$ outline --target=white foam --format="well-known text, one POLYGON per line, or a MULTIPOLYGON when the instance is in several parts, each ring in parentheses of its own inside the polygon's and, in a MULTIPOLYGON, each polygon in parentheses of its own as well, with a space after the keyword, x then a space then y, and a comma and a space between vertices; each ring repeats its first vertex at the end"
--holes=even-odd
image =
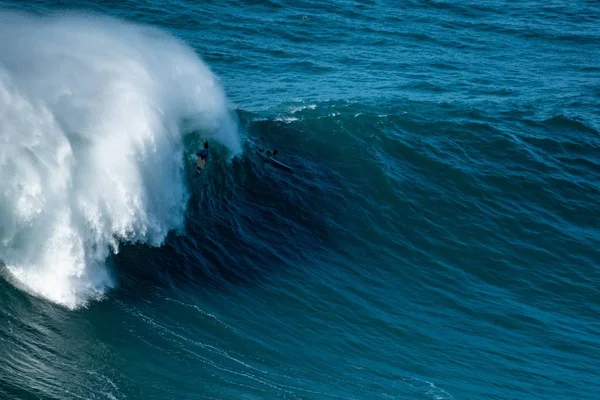
POLYGON ((306 105, 294 107, 292 107, 290 111, 292 114, 302 111, 306 109, 315 110, 317 106, 315 105, 317 104, 309 104, 311 105, 306 105))
POLYGON ((236 153, 241 152, 241 143, 224 94, 216 78, 189 47, 164 32, 108 18, 73 15, 43 17, 1 12, 0 19, 0 55, 0 244, 0 260, 21 286, 35 294, 73 309, 101 296, 114 283, 106 269, 105 261, 111 250, 117 251, 119 242, 128 241, 160 246, 169 231, 183 226, 188 193, 185 185, 181 121, 186 120, 186 130, 201 130, 236 153))

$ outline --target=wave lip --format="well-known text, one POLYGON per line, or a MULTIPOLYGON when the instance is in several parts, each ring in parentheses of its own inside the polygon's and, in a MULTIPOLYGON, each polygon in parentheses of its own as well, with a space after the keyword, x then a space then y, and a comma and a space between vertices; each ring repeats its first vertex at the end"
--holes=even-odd
POLYGON ((45 17, 0 12, 0 36, 15 40, 0 42, 0 179, 3 184, 0 190, 0 259, 17 284, 30 292, 70 308, 76 308, 98 298, 114 284, 104 263, 111 251, 117 252, 121 241, 161 245, 169 231, 181 229, 189 196, 185 183, 182 128, 201 131, 223 144, 233 153, 241 152, 241 143, 224 94, 215 76, 189 47, 162 31, 109 18, 71 14, 45 17))

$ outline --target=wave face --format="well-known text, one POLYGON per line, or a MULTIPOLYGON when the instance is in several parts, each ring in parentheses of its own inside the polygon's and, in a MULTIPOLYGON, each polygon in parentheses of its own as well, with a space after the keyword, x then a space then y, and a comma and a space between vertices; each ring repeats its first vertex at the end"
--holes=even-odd
POLYGON ((201 131, 219 141, 235 154, 241 148, 234 121, 229 114, 225 95, 211 72, 189 47, 161 31, 112 19, 78 15, 39 17, 3 12, 0 16, 0 37, 13 39, 0 41, 0 247, 0 258, 12 278, 28 291, 70 308, 75 308, 103 295, 114 284, 104 262, 111 251, 117 252, 121 241, 160 245, 168 232, 182 227, 188 197, 183 169, 182 120, 186 121, 185 131, 201 131))

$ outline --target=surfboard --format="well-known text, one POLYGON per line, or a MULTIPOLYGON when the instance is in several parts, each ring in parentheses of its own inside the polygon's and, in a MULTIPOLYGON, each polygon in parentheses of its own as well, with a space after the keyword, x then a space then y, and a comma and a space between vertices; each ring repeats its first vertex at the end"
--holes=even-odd
POLYGON ((266 156, 265 161, 270 163, 275 166, 282 169, 292 172, 292 168, 270 157, 267 157, 266 156))
POLYGON ((262 149, 255 145, 255 147, 257 151, 261 156, 265 162, 268 162, 277 167, 281 169, 283 169, 289 172, 293 172, 291 167, 288 166, 272 158, 273 157, 266 156, 264 149, 262 149))

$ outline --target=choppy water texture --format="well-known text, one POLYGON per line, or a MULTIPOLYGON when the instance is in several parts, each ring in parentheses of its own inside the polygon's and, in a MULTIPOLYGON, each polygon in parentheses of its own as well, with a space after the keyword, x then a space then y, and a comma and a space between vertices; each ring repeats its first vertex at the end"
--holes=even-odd
POLYGON ((600 235, 600 116, 600 6, 598 2, 420 1, 191 1, 55 2, 45 1, 0 1, 0 258, 0 398, 18 399, 595 399, 600 391, 600 235), (252 145, 278 149, 280 160, 295 169, 292 175, 264 164, 252 145), (207 138, 212 151, 203 176, 193 176, 195 154, 207 138))

